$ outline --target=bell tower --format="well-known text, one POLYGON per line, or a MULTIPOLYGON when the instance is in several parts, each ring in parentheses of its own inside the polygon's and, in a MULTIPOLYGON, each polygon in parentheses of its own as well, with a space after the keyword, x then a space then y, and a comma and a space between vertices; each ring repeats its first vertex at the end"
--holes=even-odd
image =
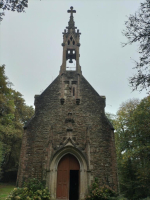
POLYGON ((63 44, 62 42, 63 49, 63 53, 62 64, 60 70, 60 75, 61 75, 66 71, 70 71, 68 70, 67 70, 67 66, 66 64, 69 59, 69 63, 77 62, 76 63, 76 65, 73 71, 75 71, 79 74, 81 74, 81 67, 79 63, 79 59, 80 55, 79 53, 80 41, 80 34, 81 34, 77 28, 78 27, 75 27, 75 23, 73 17, 73 13, 76 13, 76 10, 73 10, 73 8, 71 5, 70 10, 69 10, 66 12, 70 13, 70 19, 68 23, 68 28, 67 26, 63 33, 63 44), (77 32, 76 30, 77 29, 77 32))

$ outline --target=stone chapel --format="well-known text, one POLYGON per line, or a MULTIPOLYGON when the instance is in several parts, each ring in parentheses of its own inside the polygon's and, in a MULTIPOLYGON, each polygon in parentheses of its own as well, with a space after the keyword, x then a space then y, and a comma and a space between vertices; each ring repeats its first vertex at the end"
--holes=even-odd
POLYGON ((59 74, 53 82, 45 89, 41 95, 35 95, 35 113, 34 115, 24 128, 20 158, 20 162, 18 171, 17 184, 20 188, 22 186, 23 182, 29 178, 37 178, 41 180, 44 180, 51 193, 51 199, 72 200, 84 199, 86 193, 90 185, 97 177, 100 181, 101 185, 106 184, 117 191, 117 170, 114 135, 114 129, 113 127, 105 115, 105 97, 98 94, 85 78, 82 74, 81 68, 79 60, 80 56, 80 32, 75 26, 73 15, 76 11, 71 6, 68 12, 71 15, 67 26, 63 33, 63 41, 62 45, 63 49, 63 56, 62 63, 59 74), (75 69, 68 69, 66 65, 67 61, 70 63, 76 61, 76 65, 75 69))

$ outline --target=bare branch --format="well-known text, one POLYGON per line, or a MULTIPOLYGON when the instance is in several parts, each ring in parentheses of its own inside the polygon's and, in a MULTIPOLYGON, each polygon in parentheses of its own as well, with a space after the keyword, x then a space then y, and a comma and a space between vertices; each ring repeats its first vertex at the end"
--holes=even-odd
POLYGON ((125 43, 121 43, 124 48, 126 45, 130 45, 136 42, 140 43, 139 44, 139 52, 141 55, 139 61, 140 62, 135 62, 135 67, 133 67, 137 69, 137 74, 136 74, 132 77, 129 78, 129 83, 133 90, 137 90, 141 91, 144 89, 149 90, 150 88, 150 0, 145 0, 145 2, 140 4, 140 8, 135 14, 128 17, 128 21, 125 21, 125 23, 126 29, 122 31, 123 35, 129 40, 125 43))

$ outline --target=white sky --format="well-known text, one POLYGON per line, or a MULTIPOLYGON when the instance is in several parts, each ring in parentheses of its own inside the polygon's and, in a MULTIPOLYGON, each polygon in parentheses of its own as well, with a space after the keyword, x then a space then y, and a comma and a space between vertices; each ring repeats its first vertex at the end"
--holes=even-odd
POLYGON ((121 103, 133 97, 142 99, 146 96, 146 90, 141 93, 137 92, 132 92, 132 89, 129 87, 128 78, 134 74, 133 66, 134 68, 134 59, 137 60, 139 56, 137 52, 138 51, 137 44, 122 48, 120 43, 128 40, 121 34, 125 27, 124 23, 128 18, 126 17, 133 13, 139 9, 141 0, 78 0, 74 1, 68 0, 67 1, 63 0, 29 0, 29 6, 26 10, 26 13, 18 13, 7 11, 6 10, 4 18, 0 25, 0 65, 5 64, 6 66, 6 74, 14 85, 14 89, 22 93, 25 100, 28 105, 34 105, 34 95, 39 94, 52 82, 59 73, 60 67, 62 63, 62 48, 61 43, 63 42, 62 33, 68 24, 70 14, 66 12, 72 5, 76 11, 74 15, 75 26, 80 30, 81 34, 80 41, 81 45, 80 50, 80 63, 83 75, 99 94, 106 96, 106 112, 116 113, 121 103))

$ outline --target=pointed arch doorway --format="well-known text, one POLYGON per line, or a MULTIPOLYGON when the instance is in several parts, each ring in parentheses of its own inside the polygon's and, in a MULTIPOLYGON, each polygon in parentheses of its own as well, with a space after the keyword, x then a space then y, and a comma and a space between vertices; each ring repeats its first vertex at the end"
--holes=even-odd
POLYGON ((79 174, 80 166, 78 161, 75 156, 71 155, 73 154, 68 154, 64 156, 63 156, 60 161, 58 165, 57 174, 57 194, 56 192, 57 199, 70 200, 78 200, 79 198, 79 174))

